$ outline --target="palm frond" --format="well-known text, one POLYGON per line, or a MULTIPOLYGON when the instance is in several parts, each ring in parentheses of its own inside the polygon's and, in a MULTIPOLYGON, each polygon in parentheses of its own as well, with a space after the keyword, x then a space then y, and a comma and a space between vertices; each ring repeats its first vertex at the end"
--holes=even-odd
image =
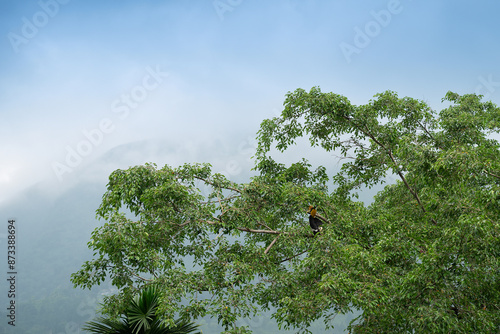
POLYGON ((81 328, 85 331, 96 334, 133 334, 129 326, 127 321, 118 321, 113 319, 109 319, 101 317, 97 317, 95 321, 89 321, 81 328))
POLYGON ((174 326, 169 326, 155 315, 159 303, 159 299, 157 291, 155 287, 148 287, 140 294, 130 300, 129 305, 122 319, 118 320, 100 317, 95 321, 87 322, 83 330, 96 334, 191 334, 201 334, 201 332, 195 332, 199 326, 189 321, 180 319, 174 321, 174 326))
POLYGON ((126 314, 129 321, 133 326, 134 333, 137 334, 144 332, 147 332, 151 328, 150 324, 156 320, 156 315, 155 315, 158 304, 158 296, 155 287, 149 287, 142 292, 142 293, 131 300, 130 305, 127 310, 126 314))

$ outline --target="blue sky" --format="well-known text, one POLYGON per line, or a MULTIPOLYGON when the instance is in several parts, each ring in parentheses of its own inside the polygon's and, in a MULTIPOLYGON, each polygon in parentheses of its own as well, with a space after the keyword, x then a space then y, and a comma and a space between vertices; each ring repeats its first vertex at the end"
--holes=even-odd
POLYGON ((478 92, 497 103, 500 99, 500 80, 498 20, 500 5, 497 1, 420 1, 416 0, 362 1, 277 0, 273 1, 228 0, 170 1, 88 1, 74 0, 4 1, 0 3, 0 27, 3 37, 0 41, 0 140, 0 202, 31 185, 41 183, 52 190, 90 179, 104 182, 112 170, 150 161, 175 165, 190 161, 211 162, 219 169, 235 176, 249 166, 255 134, 262 119, 278 115, 287 91, 315 86, 344 95, 356 104, 365 104, 374 94, 390 89, 400 94, 428 101, 435 110, 441 110, 440 100, 448 90, 464 93, 478 92), (112 149, 138 142, 148 143, 151 151, 125 154, 104 164, 101 159, 112 149))

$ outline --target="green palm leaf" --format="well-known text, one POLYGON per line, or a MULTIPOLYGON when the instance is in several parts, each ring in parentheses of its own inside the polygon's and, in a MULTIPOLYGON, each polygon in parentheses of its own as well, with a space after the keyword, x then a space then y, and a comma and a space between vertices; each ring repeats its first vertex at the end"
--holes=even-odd
POLYGON ((199 331, 195 333, 199 325, 196 325, 192 322, 180 319, 174 321, 174 327, 167 326, 163 321, 156 316, 156 311, 158 307, 159 299, 157 291, 155 287, 148 287, 140 294, 129 300, 129 305, 121 320, 114 320, 100 317, 93 321, 88 322, 82 329, 95 334, 191 334, 202 334, 199 331))
POLYGON ((98 334, 133 334, 132 330, 129 325, 127 320, 118 321, 105 318, 101 317, 97 317, 96 321, 92 321, 88 322, 82 329, 91 333, 98 334))
POLYGON ((158 298, 156 290, 154 287, 148 287, 141 295, 137 296, 132 300, 131 299, 130 305, 127 310, 127 317, 130 322, 133 326, 134 334, 145 333, 151 329, 151 323, 154 323, 156 319, 156 315, 155 315, 158 304, 158 298))

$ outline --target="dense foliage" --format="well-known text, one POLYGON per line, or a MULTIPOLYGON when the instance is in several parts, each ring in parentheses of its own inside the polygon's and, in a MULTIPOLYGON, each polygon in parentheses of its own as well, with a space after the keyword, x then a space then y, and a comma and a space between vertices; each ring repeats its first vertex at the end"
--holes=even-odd
POLYGON ((238 318, 252 316, 261 309, 276 309, 273 316, 280 325, 305 330, 315 319, 323 319, 328 328, 336 314, 362 309, 362 315, 350 324, 353 333, 487 333, 500 331, 500 146, 493 137, 500 127, 500 109, 490 102, 482 102, 480 96, 448 93, 443 100, 451 105, 437 114, 424 102, 410 98, 401 98, 389 91, 378 95, 366 105, 354 106, 345 97, 314 88, 309 92, 299 89, 287 95, 281 116, 263 122, 259 131, 255 170, 259 173, 246 184, 237 184, 212 171, 208 164, 187 164, 177 168, 147 164, 113 172, 97 214, 107 222, 93 232, 89 246, 96 256, 71 277, 74 285, 89 288, 109 277, 122 293, 107 299, 105 312, 117 315, 124 307, 124 300, 142 286, 153 284, 161 285, 159 312, 171 319, 178 313, 183 317, 195 318, 208 314, 218 317, 220 323, 237 333, 234 324, 238 318), (311 145, 339 153, 346 160, 331 180, 325 167, 314 168, 305 160, 286 166, 273 160, 269 152, 274 147, 284 152, 301 137, 308 136, 311 145), (385 182, 387 176, 396 176, 398 181, 385 187, 368 207, 356 200, 358 190, 385 182), (308 225, 306 211, 309 204, 315 205, 326 223, 322 232, 314 236, 308 225), (133 214, 126 217, 124 207, 133 214))

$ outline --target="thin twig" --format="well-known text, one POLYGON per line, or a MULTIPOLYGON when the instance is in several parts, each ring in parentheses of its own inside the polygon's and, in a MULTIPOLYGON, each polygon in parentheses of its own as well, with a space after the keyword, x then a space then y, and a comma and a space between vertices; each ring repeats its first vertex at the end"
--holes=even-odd
POLYGON ((272 230, 270 227, 263 223, 259 222, 256 223, 258 224, 265 227, 270 230, 272 230))
POLYGON ((292 259, 305 253, 306 252, 308 251, 306 250, 302 252, 292 256, 280 261, 281 262, 277 262, 279 263, 277 264, 285 262, 292 259))
POLYGON ((196 176, 193 177, 204 182, 214 187, 222 188, 234 191, 240 193, 241 193, 241 190, 231 187, 227 186, 221 187, 218 185, 216 185, 212 182, 207 179, 206 179, 196 176))
POLYGON ((497 175, 487 171, 488 170, 484 170, 485 173, 496 178, 499 178, 500 180, 500 176, 497 175))
POLYGON ((150 282, 155 281, 151 279, 147 279, 138 275, 134 272, 130 270, 128 271, 134 276, 144 281, 150 282))

